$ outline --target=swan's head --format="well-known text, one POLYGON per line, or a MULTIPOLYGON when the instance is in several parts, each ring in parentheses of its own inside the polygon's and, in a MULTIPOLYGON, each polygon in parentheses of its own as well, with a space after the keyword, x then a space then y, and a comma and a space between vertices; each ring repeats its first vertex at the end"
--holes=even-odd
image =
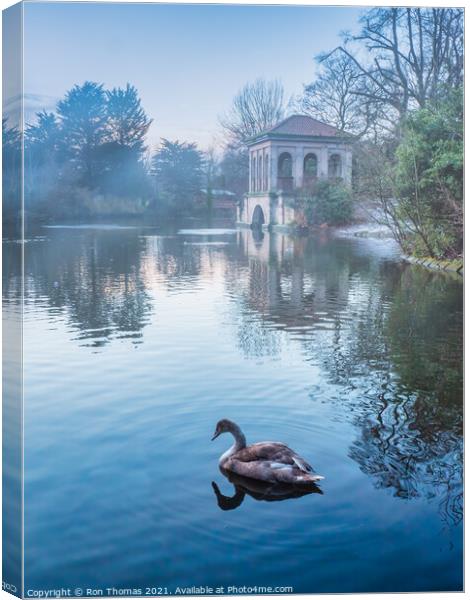
POLYGON ((223 419, 218 421, 213 437, 210 439, 214 440, 220 435, 227 432, 234 433, 240 431, 238 426, 234 422, 227 419, 223 419))

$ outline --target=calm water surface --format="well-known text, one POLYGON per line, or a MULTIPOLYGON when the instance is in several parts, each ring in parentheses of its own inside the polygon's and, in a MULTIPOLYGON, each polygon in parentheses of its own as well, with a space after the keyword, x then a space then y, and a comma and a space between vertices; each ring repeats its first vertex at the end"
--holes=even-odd
MULTIPOLYGON (((26 588, 130 588, 192 586, 292 586, 295 592, 337 592, 455 590, 462 589, 462 282, 401 263, 393 242, 328 236, 300 239, 222 229, 160 232, 151 228, 82 227, 42 229, 25 244, 26 285, 25 296, 25 498, 26 588), (224 416, 239 422, 250 441, 283 440, 306 457, 325 478, 318 493, 273 502, 233 485, 218 471, 217 458, 231 443, 227 435, 210 442, 216 421, 224 416)), ((7 310, 16 310, 19 290, 18 265, 12 257, 5 268, 4 294, 7 310)))

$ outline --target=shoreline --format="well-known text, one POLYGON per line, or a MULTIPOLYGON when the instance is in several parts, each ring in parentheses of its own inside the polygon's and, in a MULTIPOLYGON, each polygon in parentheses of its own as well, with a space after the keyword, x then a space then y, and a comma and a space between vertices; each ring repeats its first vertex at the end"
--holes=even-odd
POLYGON ((464 263, 463 259, 454 259, 450 260, 440 259, 436 259, 429 257, 418 258, 411 255, 402 255, 402 260, 406 262, 424 267, 436 271, 459 274, 462 278, 464 274, 464 263))

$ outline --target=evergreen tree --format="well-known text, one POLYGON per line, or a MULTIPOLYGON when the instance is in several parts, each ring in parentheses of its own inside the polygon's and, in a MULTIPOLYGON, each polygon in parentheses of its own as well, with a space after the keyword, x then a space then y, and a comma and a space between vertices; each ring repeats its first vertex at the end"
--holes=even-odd
POLYGON ((154 157, 153 165, 156 178, 157 198, 157 210, 161 213, 167 213, 174 216, 190 212, 196 198, 200 193, 203 177, 203 156, 194 143, 182 143, 178 141, 172 142, 163 138, 161 147, 154 157))
POLYGON ((96 156, 100 175, 97 184, 103 192, 119 196, 146 195, 150 192, 148 178, 144 162, 144 154, 146 150, 145 138, 151 122, 141 105, 141 101, 135 87, 128 84, 125 89, 117 88, 106 92, 106 140, 97 150, 96 156))
POLYGON ((91 189, 96 183, 100 173, 97 158, 97 151, 100 145, 106 141, 107 125, 106 96, 102 84, 87 81, 81 86, 75 85, 57 105, 57 110, 61 127, 61 151, 64 157, 69 159, 73 167, 79 183, 91 189))
POLYGON ((110 91, 106 91, 107 133, 107 140, 129 148, 140 155, 145 151, 145 137, 152 121, 153 120, 149 119, 141 105, 137 90, 134 86, 127 84, 126 89, 118 88, 114 88, 110 91))
POLYGON ((24 163, 25 173, 25 202, 28 204, 34 200, 45 200, 60 178, 59 167, 60 156, 59 149, 61 134, 56 116, 52 113, 42 111, 36 114, 37 120, 36 124, 28 124, 25 133, 24 163))

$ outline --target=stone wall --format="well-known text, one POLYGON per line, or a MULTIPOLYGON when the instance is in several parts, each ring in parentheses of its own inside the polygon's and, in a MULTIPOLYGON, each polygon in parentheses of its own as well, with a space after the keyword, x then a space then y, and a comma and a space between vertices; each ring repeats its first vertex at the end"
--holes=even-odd
POLYGON ((269 194, 250 194, 245 197, 239 210, 238 219, 239 223, 249 225, 253 224, 256 208, 259 207, 263 211, 265 228, 271 225, 288 225, 292 224, 295 218, 295 211, 290 205, 290 196, 280 193, 273 193, 269 194))

